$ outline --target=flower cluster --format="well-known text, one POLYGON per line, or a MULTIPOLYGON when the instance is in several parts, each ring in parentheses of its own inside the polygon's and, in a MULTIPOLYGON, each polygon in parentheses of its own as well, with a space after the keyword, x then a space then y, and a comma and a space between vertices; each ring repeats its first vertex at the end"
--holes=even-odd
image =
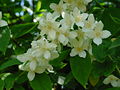
POLYGON ((104 79, 103 83, 105 84, 109 84, 109 83, 114 87, 120 87, 120 79, 113 75, 109 75, 108 77, 104 79))
POLYGON ((54 60, 53 59, 58 57, 59 55, 57 51, 56 50, 57 45, 53 43, 49 43, 45 38, 41 38, 40 40, 34 41, 31 43, 32 48, 31 46, 30 50, 29 48, 27 52, 21 55, 17 56, 18 59, 22 62, 23 62, 23 64, 19 66, 19 69, 26 71, 28 71, 28 77, 30 81, 34 79, 35 75, 35 73, 40 73, 38 74, 42 73, 47 69, 49 71, 53 70, 52 69, 52 67, 49 63, 50 60, 54 60))
POLYGON ((54 59, 58 57, 59 55, 58 53, 60 50, 61 45, 66 46, 71 48, 70 56, 72 57, 78 55, 83 58, 87 57, 86 56, 86 51, 88 51, 90 55, 91 53, 92 55, 92 44, 91 46, 92 40, 95 44, 99 45, 102 43, 102 39, 108 38, 111 34, 109 31, 105 30, 103 30, 103 23, 100 21, 96 21, 93 14, 91 14, 85 13, 87 4, 93 0, 62 0, 58 3, 60 4, 51 3, 50 6, 50 7, 53 11, 53 13, 48 12, 43 15, 40 19, 39 22, 38 29, 40 29, 40 33, 41 39, 36 41, 34 41, 31 43, 32 47, 24 54, 18 56, 17 58, 22 62, 24 62, 20 67, 21 70, 24 70, 29 72, 28 75, 29 80, 33 80, 35 73, 41 73, 45 71, 47 69, 51 69, 52 67, 49 63, 49 61, 54 59))
POLYGON ((0 12, 0 27, 7 26, 8 25, 6 21, 2 20, 2 12, 0 12))

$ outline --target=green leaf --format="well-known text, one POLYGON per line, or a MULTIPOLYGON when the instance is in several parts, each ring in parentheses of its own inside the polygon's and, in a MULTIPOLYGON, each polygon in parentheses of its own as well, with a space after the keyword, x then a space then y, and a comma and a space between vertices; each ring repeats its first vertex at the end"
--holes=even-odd
POLYGON ((73 75, 80 84, 84 87, 86 87, 87 81, 88 81, 89 75, 91 71, 91 61, 89 56, 88 56, 85 58, 81 58, 77 56, 70 59, 70 64, 72 71, 73 75))
POLYGON ((22 86, 18 85, 15 85, 14 90, 25 90, 22 86))
POLYGON ((89 80, 90 84, 94 87, 98 82, 99 81, 99 77, 95 77, 95 76, 91 74, 89 78, 89 80))
POLYGON ((109 88, 104 90, 120 90, 119 86, 118 88, 116 87, 114 88, 109 88))
POLYGON ((41 8, 44 9, 50 10, 49 4, 50 5, 52 3, 58 3, 60 1, 58 0, 41 0, 42 4, 41 8))
POLYGON ((93 61, 93 65, 91 66, 93 66, 92 73, 94 76, 95 77, 105 76, 103 75, 107 76, 112 73, 115 69, 116 63, 113 62, 109 60, 104 61, 106 62, 100 63, 95 61, 94 63, 93 61))
POLYGON ((67 58, 67 57, 69 54, 70 50, 68 49, 69 50, 62 51, 59 56, 59 57, 55 59, 50 61, 50 64, 56 67, 61 67, 65 65, 62 61, 67 58))
POLYGON ((26 24, 21 24, 15 25, 11 27, 13 38, 17 38, 22 36, 30 32, 35 29, 37 24, 33 23, 28 23, 26 24))
POLYGON ((4 53, 6 52, 7 47, 9 43, 10 37, 10 31, 8 27, 3 27, 1 28, 0 29, 0 33, 1 33, 0 36, 0 51, 4 53), (1 31, 2 31, 3 32, 1 32, 1 31))
POLYGON ((120 23, 115 23, 117 22, 113 19, 116 18, 118 18, 119 20, 120 16, 118 13, 119 11, 120 13, 120 9, 118 8, 106 8, 101 16, 101 20, 102 20, 104 24, 104 28, 105 30, 109 30, 112 34, 112 36, 116 36, 115 37, 119 35, 120 33, 120 23), (113 17, 114 17, 115 18, 113 18, 113 17), (109 23, 108 24, 108 22, 109 22, 109 23))
POLYGON ((72 76, 72 72, 70 72, 66 77, 64 83, 64 85, 68 84, 70 81, 74 79, 73 74, 72 76))
POLYGON ((5 86, 6 90, 11 90, 11 88, 13 88, 14 83, 16 75, 17 74, 13 75, 15 74, 13 74, 9 75, 9 76, 5 78, 5 86))
POLYGON ((120 46, 120 37, 118 38, 112 42, 111 47, 110 45, 109 49, 115 48, 120 46))
POLYGON ((98 46, 94 44, 93 43, 92 52, 93 54, 97 60, 103 62, 105 57, 107 56, 108 52, 109 45, 112 43, 108 40, 109 41, 105 40, 107 41, 103 41, 103 43, 98 46))
POLYGON ((0 70, 2 70, 9 67, 14 65, 18 65, 21 64, 18 60, 14 59, 10 60, 9 60, 5 62, 1 65, 0 66, 0 70))
POLYGON ((0 79, 0 90, 4 90, 4 81, 0 79))
POLYGON ((30 84, 33 89, 34 90, 52 90, 52 84, 50 79, 48 75, 44 73, 43 74, 37 75, 36 75, 34 80, 30 82, 30 84))
POLYGON ((16 79, 16 83, 21 84, 28 80, 27 76, 27 72, 21 72, 17 78, 16 79))

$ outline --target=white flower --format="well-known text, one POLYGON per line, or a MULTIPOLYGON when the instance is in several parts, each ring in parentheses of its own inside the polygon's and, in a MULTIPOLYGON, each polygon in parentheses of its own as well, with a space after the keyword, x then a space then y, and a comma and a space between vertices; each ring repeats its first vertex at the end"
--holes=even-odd
POLYGON ((65 5, 62 0, 61 0, 58 5, 54 3, 51 3, 50 6, 51 9, 54 10, 54 13, 53 13, 56 17, 56 15, 60 15, 64 12, 65 12, 67 5, 66 7, 66 3, 65 5))
POLYGON ((62 27, 66 28, 67 30, 67 28, 72 29, 73 29, 74 21, 75 23, 74 18, 71 14, 65 13, 62 20, 61 21, 62 27))
POLYGON ((29 49, 28 50, 27 52, 21 55, 18 55, 17 58, 19 60, 24 63, 20 65, 19 64, 19 69, 21 70, 28 71, 28 78, 30 81, 34 79, 35 75, 35 73, 39 73, 38 74, 42 73, 46 70, 51 71, 49 72, 53 72, 52 69, 53 69, 51 65, 50 66, 49 61, 54 59, 58 57, 59 55, 57 51, 56 50, 57 45, 51 42, 50 42, 43 37, 39 40, 35 41, 34 41, 30 44, 33 46, 29 49))
POLYGON ((75 39, 77 37, 77 33, 74 31, 70 31, 69 29, 62 27, 59 29, 58 41, 59 39, 60 43, 64 44, 62 45, 67 45, 70 39, 75 39))
POLYGON ((51 42, 50 44, 45 38, 42 38, 39 40, 31 42, 33 43, 31 44, 33 49, 34 49, 32 53, 33 56, 34 54, 34 56, 39 58, 40 57, 44 57, 45 59, 49 59, 50 60, 58 57, 59 55, 57 51, 56 52, 57 45, 51 42), (52 55, 54 54, 57 56, 52 55))
POLYGON ((114 87, 120 87, 120 79, 113 75, 109 75, 108 77, 104 79, 103 83, 106 84, 112 83, 110 84, 114 87))
POLYGON ((89 31, 93 30, 95 26, 95 19, 93 15, 94 14, 90 14, 88 18, 89 19, 84 22, 84 27, 81 29, 85 32, 88 32, 89 35, 89 31))
POLYGON ((76 7, 82 11, 82 12, 86 11, 86 5, 93 0, 62 0, 65 2, 70 5, 74 8, 76 7))
POLYGON ((81 30, 83 29, 79 28, 77 29, 79 30, 76 30, 78 36, 77 37, 80 41, 88 39, 86 33, 81 30))
POLYGON ((73 16, 75 20, 75 24, 78 26, 84 27, 82 26, 84 26, 84 22, 88 16, 88 14, 87 13, 83 13, 81 14, 80 10, 77 8, 76 7, 73 11, 73 16))
POLYGON ((74 4, 73 5, 80 9, 82 12, 86 11, 86 6, 84 2, 84 0, 75 0, 74 4))
POLYGON ((70 41, 71 45, 73 48, 71 51, 70 56, 74 56, 79 55, 79 57, 81 57, 85 58, 86 57, 86 53, 85 49, 86 51, 89 45, 88 46, 88 42, 84 41, 79 41, 75 39, 70 41))
POLYGON ((40 60, 36 62, 34 61, 24 62, 23 64, 19 65, 19 69, 24 71, 28 71, 28 78, 31 82, 34 78, 35 76, 35 73, 41 74, 42 73, 46 70, 50 71, 51 73, 52 69, 52 66, 48 63, 50 62, 44 59, 38 59, 40 60))
POLYGON ((98 45, 100 45, 102 43, 102 39, 108 38, 111 34, 109 31, 105 30, 103 30, 103 24, 100 20, 99 22, 97 22, 94 30, 90 32, 89 33, 89 37, 92 38, 93 38, 93 42, 98 45))
POLYGON ((73 4, 74 0, 62 0, 65 2, 69 4, 73 4))
POLYGON ((45 34, 49 36, 47 37, 51 40, 54 40, 56 37, 56 32, 60 25, 60 23, 55 21, 57 17, 52 17, 54 16, 50 13, 47 13, 46 17, 44 18, 42 18, 40 19, 38 29, 42 30, 41 31, 41 35, 45 35, 45 34))
POLYGON ((6 21, 2 20, 2 12, 0 12, 0 27, 7 26, 8 25, 6 21))
POLYGON ((84 0, 84 2, 86 5, 92 1, 93 0, 84 0))

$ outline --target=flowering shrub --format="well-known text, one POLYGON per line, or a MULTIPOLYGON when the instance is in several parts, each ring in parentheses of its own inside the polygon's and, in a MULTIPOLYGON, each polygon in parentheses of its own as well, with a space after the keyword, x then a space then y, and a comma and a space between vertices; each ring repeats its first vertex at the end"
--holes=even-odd
MULTIPOLYGON (((117 9, 115 8, 106 9, 100 5, 102 7, 97 11, 101 11, 101 17, 100 19, 96 12, 90 10, 97 10, 94 5, 95 3, 99 4, 99 1, 85 0, 59 0, 58 4, 53 2, 49 3, 50 10, 46 10, 40 11, 40 15, 37 15, 37 12, 39 12, 41 2, 37 2, 35 19, 33 23, 24 24, 9 26, 6 21, 2 19, 2 14, 0 11, 0 25, 1 29, 0 34, 0 49, 1 53, 2 53, 0 57, 6 60, 8 61, 5 62, 2 60, 0 68, 1 72, 0 77, 1 77, 0 82, 0 89, 5 89, 9 90, 13 88, 19 89, 18 88, 24 89, 43 90, 57 90, 61 88, 63 90, 75 90, 73 89, 82 90, 87 89, 108 90, 119 90, 120 84, 120 69, 119 71, 120 65, 120 57, 118 53, 120 48, 120 39, 118 34, 120 30, 117 30, 119 25, 119 19, 117 16, 113 17, 111 11, 112 10, 117 9), (5 70, 10 67, 16 70, 5 70), (109 13, 110 11, 110 15, 104 15, 109 13), (112 27, 116 28, 116 32, 112 27), (116 26, 110 26, 114 24, 116 26), (27 86, 23 84, 29 85, 27 86), (8 60, 7 59, 12 59, 8 60)), ((26 7, 22 7, 29 11, 31 10, 26 7)))

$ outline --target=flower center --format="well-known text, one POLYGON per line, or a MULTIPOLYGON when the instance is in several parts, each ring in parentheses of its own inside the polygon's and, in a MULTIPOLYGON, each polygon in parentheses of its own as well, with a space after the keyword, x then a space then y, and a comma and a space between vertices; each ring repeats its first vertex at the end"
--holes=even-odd
POLYGON ((83 49, 79 47, 78 47, 75 49, 79 52, 81 52, 83 49))
POLYGON ((61 13, 62 11, 62 7, 61 6, 57 6, 56 9, 57 12, 61 13))
POLYGON ((96 37, 101 37, 102 33, 100 31, 96 31, 95 34, 96 37))
POLYGON ((85 27, 87 28, 91 28, 91 26, 92 26, 90 22, 89 21, 85 23, 85 27))
POLYGON ((80 16, 76 16, 75 21, 77 22, 81 21, 81 17, 80 16))

